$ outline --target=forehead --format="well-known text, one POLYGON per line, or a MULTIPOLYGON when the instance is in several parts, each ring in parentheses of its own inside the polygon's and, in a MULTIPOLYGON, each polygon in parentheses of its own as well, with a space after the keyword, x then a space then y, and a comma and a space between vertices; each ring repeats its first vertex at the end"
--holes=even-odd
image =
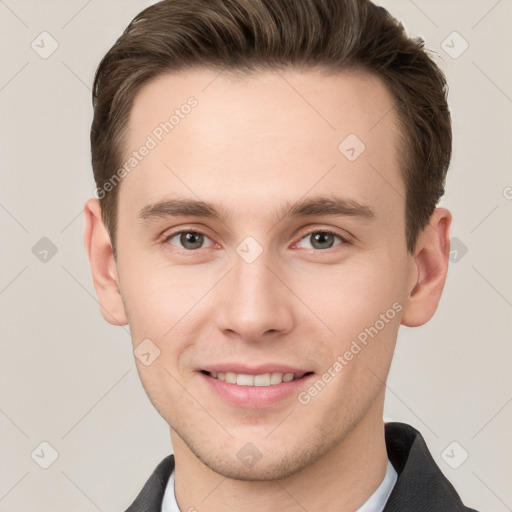
POLYGON ((388 208, 403 196, 403 185, 399 168, 398 134, 393 97, 378 78, 363 72, 344 72, 329 76, 318 70, 289 70, 259 72, 249 75, 237 75, 203 69, 191 69, 160 76, 142 88, 135 98, 128 125, 125 164, 131 159, 119 203, 141 206, 170 195, 210 199, 213 193, 218 203, 220 192, 225 202, 261 213, 262 200, 279 202, 296 200, 310 189, 316 192, 341 190, 348 196, 388 208), (239 202, 245 194, 247 201, 239 202))

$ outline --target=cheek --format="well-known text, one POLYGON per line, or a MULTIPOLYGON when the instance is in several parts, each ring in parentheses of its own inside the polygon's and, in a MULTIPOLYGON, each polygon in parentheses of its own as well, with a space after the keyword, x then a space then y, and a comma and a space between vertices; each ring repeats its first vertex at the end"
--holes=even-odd
POLYGON ((393 308, 393 303, 402 301, 402 295, 400 283, 403 279, 399 265, 388 265, 380 258, 366 258, 358 261, 323 267, 319 266, 313 267, 307 272, 298 272, 293 276, 292 288, 304 301, 318 317, 334 331, 337 337, 344 339, 351 338, 357 335, 360 330, 372 325, 379 319, 380 315, 393 308))
POLYGON ((196 316, 201 309, 202 300, 219 277, 209 269, 201 266, 189 265, 180 267, 170 265, 161 259, 157 261, 150 258, 146 260, 127 257, 119 267, 123 300, 129 316, 133 341, 136 345, 141 339, 148 338, 157 340, 172 339, 196 316))

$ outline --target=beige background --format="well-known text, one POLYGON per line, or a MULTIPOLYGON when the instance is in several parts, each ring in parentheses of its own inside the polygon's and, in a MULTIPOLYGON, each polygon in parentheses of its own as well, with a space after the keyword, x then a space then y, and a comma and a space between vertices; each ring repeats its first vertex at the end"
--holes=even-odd
MULTIPOLYGON (((92 114, 90 89, 96 64, 135 14, 150 2, 139 0, 0 0, 0 58, 1 160, 0 219, 2 238, 0 289, 1 332, 0 389, 0 511, 117 511, 126 509, 156 465, 171 449, 167 425, 151 406, 139 382, 132 355, 128 328, 112 327, 101 319, 82 242, 82 206, 93 190, 88 138, 92 114), (46 30, 59 46, 46 60, 30 47, 33 40, 39 52, 51 50, 50 36, 38 36, 46 30), (46 236, 58 251, 40 262, 47 241, 39 242, 46 236), (59 456, 47 470, 38 465, 51 462, 51 448, 39 443, 48 442, 59 456)), ((381 2, 395 14, 412 34, 421 35, 448 76, 455 137, 454 156, 443 204, 454 212, 453 237, 457 238, 446 288, 437 316, 426 326, 414 329, 402 328, 388 384, 386 419, 408 422, 423 432, 435 460, 468 504, 482 511, 502 512, 512 510, 512 389, 510 371, 512 359, 512 250, 511 231, 512 203, 511 143, 512 139, 511 0, 389 0, 381 2), (455 470, 440 455, 454 441, 451 463, 460 461, 465 449, 470 457, 455 470)))

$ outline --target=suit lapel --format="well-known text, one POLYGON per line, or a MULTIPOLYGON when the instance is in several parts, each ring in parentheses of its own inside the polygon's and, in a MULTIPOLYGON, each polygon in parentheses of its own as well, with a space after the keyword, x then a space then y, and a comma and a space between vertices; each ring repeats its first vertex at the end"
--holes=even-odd
POLYGON ((434 461, 421 434, 411 426, 401 423, 394 422, 385 424, 386 445, 389 459, 398 473, 398 479, 385 507, 383 512, 402 512, 406 511, 423 512, 472 512, 464 506, 452 484, 448 481, 434 461))
POLYGON ((170 455, 163 459, 154 471, 135 500, 125 512, 161 512, 161 508, 166 486, 169 478, 174 468, 174 456, 170 455))

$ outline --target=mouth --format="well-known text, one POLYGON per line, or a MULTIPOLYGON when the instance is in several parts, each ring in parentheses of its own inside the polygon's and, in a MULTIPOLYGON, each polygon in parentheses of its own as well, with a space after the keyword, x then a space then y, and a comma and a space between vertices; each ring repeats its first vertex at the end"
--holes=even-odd
POLYGON ((198 368, 198 374, 206 392, 215 400, 220 399, 223 403, 228 404, 238 409, 259 409, 272 408, 278 404, 284 405, 287 401, 291 401, 303 387, 308 386, 314 378, 314 372, 299 366, 293 366, 277 362, 269 362, 251 365, 235 362, 226 362, 198 368))
POLYGON ((238 386, 255 387, 268 387, 275 386, 294 381, 299 380, 313 373, 313 372, 290 373, 276 372, 270 372, 253 375, 251 374, 238 373, 230 371, 224 372, 210 372, 205 370, 201 370, 202 373, 214 379, 230 384, 234 384, 238 386))

